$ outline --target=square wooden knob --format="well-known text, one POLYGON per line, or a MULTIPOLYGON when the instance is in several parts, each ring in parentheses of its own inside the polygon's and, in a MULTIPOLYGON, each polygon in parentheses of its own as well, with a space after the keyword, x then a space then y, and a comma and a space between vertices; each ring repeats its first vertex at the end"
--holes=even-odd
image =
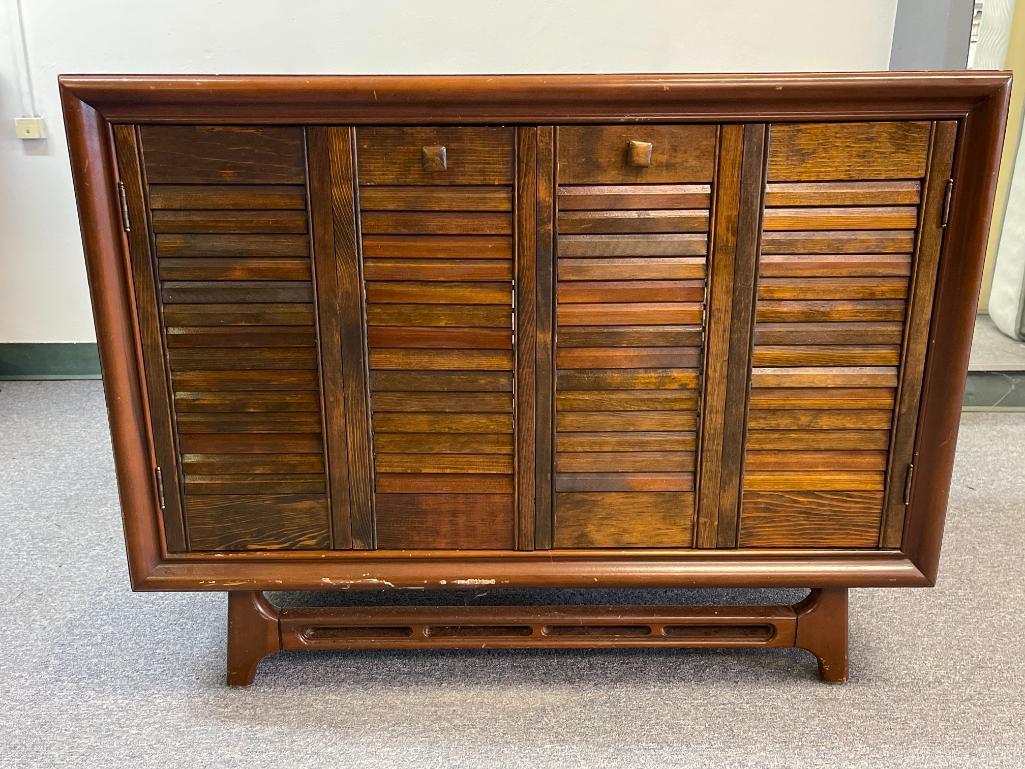
POLYGON ((447 154, 445 145, 431 145, 422 147, 422 166, 424 170, 433 171, 443 171, 447 169, 447 154))
POLYGON ((630 165, 638 167, 646 167, 650 166, 652 158, 653 146, 652 142, 646 142, 631 140, 628 144, 628 158, 630 165))

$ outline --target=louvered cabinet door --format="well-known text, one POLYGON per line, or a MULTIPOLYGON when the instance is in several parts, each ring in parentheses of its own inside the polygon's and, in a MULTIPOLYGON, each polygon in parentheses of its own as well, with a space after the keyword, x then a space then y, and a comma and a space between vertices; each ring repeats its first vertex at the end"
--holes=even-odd
POLYGON ((720 130, 715 126, 577 126, 557 128, 554 272, 554 543, 555 548, 691 546, 695 517, 710 221, 720 130))
POLYGON ((320 549, 333 545, 322 424, 316 320, 307 209, 304 132, 297 127, 116 126, 115 134, 141 334, 167 545, 169 550, 320 549))
POLYGON ((955 131, 954 123, 906 122, 783 124, 770 126, 749 407, 738 543, 743 547, 899 547, 912 452, 942 230, 944 196, 950 174, 955 131))
POLYGON ((513 549, 516 545, 513 310, 514 250, 515 129, 496 127, 398 128, 372 127, 355 129, 361 262, 365 307, 369 399, 373 438, 373 483, 376 543, 379 548, 416 548, 513 549))

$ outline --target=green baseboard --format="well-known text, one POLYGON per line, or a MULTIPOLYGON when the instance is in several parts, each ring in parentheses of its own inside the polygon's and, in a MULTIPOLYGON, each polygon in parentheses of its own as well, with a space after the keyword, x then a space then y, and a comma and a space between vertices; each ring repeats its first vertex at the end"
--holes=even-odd
POLYGON ((100 368, 96 343, 0 343, 0 380, 48 380, 71 379, 100 379, 100 368))

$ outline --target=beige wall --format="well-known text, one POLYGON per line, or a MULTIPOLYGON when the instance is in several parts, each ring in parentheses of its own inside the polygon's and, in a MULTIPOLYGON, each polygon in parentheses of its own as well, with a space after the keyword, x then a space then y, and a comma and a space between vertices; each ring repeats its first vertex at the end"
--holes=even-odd
MULTIPOLYGON (((1011 179, 1015 166, 1015 157, 1020 143, 1025 112, 1025 87, 1022 82, 1025 77, 1025 0, 1019 0, 1014 6, 1010 26, 1006 31, 1006 52, 1003 62, 984 62, 987 67, 1008 69, 1014 72, 1015 81, 1012 86, 1007 126, 1002 153, 1000 173, 996 193, 979 306, 979 313, 987 312, 992 288, 993 275, 999 242, 1008 200, 1011 179)), ((984 25, 985 15, 990 6, 984 6, 984 25)))
MULTIPOLYGON (((31 78, 50 139, 29 144, 14 138, 13 119, 21 108, 11 18, 0 23, 0 342, 90 341, 94 338, 56 85, 58 73, 435 73, 886 70, 889 61, 896 0, 651 0, 642 7, 616 0, 487 2, 479 0, 437 0, 433 2, 325 0, 162 0, 139 2, 107 0, 22 0, 31 78)), ((0 0, 0 11, 13 16, 16 0, 0 0)))

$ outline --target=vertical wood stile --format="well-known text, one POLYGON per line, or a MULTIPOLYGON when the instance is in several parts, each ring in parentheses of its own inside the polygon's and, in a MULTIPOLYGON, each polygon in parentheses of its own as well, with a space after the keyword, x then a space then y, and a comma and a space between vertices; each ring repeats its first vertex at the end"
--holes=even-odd
POLYGON ((328 479, 331 510, 332 548, 347 549, 352 547, 350 512, 347 434, 345 413, 340 324, 343 303, 341 269, 335 248, 332 192, 331 145, 333 128, 309 128, 307 132, 308 193, 313 239, 314 272, 316 281, 318 328, 328 479))
POLYGON ((361 253, 359 247, 360 238, 357 197, 355 129, 351 128, 335 129, 331 146, 332 189, 336 248, 340 243, 345 245, 339 254, 342 280, 343 310, 341 329, 344 399, 348 420, 347 432, 350 469, 350 517, 354 548, 376 548, 376 532, 374 502, 374 471, 371 443, 371 423, 369 410, 368 365, 361 253))
POLYGON ((554 267, 553 263, 555 164, 555 134, 553 126, 542 126, 537 129, 536 240, 535 244, 537 293, 535 326, 537 363, 535 408, 536 418, 535 466, 536 476, 535 535, 534 548, 539 549, 551 548, 553 528, 552 488, 553 476, 553 353, 554 267))
POLYGON ((758 264, 762 209, 764 201, 767 128, 765 124, 751 124, 744 127, 744 144, 740 187, 739 214, 734 261, 729 356, 720 478, 717 548, 736 548, 737 539, 750 380, 754 315, 757 298, 758 264))
POLYGON ((718 162, 713 190, 712 219, 710 225, 710 273, 708 279, 708 294, 701 423, 699 472, 695 543, 699 548, 717 547, 723 453, 723 431, 726 418, 727 379, 730 365, 730 344, 733 290, 741 189, 741 172, 744 153, 744 127, 739 125, 724 125, 720 129, 717 151, 718 162))
POLYGON ((537 129, 532 127, 517 128, 517 154, 515 212, 516 265, 515 270, 514 343, 516 388, 514 399, 516 442, 515 466, 516 486, 516 547, 521 550, 534 550, 535 524, 536 363, 537 266, 536 262, 537 215, 537 129))
POLYGON ((915 440, 936 283, 943 236, 942 220, 946 186, 951 177, 957 125, 953 120, 934 124, 920 220, 902 356, 903 364, 898 394, 887 478, 887 487, 879 546, 886 548, 897 548, 901 546, 906 509, 905 490, 910 465, 913 461, 915 440))
POLYGON ((160 293, 153 260, 138 137, 135 126, 118 125, 113 128, 119 179, 125 187, 125 196, 131 229, 126 233, 134 282, 144 374, 148 394, 155 463, 162 471, 164 507, 162 511, 165 542, 168 552, 183 552, 189 550, 178 478, 178 465, 174 437, 174 416, 166 368, 160 306, 160 293))

